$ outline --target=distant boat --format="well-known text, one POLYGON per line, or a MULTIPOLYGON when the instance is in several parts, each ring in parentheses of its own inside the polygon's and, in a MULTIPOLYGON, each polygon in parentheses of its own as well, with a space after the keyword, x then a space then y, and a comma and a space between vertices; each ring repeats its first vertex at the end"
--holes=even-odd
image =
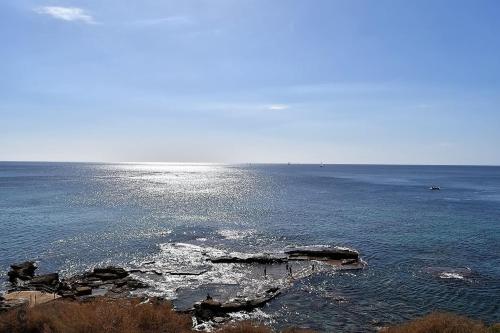
POLYGON ((432 186, 428 189, 435 191, 433 190, 440 190, 442 189, 438 186, 432 186))
POLYGON ((324 167, 324 163, 322 162, 321 161, 320 167, 324 167))

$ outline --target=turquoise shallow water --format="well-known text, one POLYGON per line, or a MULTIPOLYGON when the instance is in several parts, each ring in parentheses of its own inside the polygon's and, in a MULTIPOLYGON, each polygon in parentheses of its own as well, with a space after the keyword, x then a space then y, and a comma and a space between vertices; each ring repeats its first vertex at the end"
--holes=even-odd
MULTIPOLYGON (((277 327, 296 325, 326 331, 358 332, 375 330, 379 326, 404 320, 435 310, 453 311, 490 322, 500 320, 500 167, 325 165, 241 165, 27 163, 0 162, 0 272, 4 275, 12 262, 36 258, 42 271, 60 270, 65 274, 71 274, 98 264, 110 263, 129 266, 153 259, 160 265, 196 265, 195 252, 225 250, 249 253, 281 251, 285 246, 330 244, 348 246, 358 249, 369 266, 365 270, 353 273, 322 271, 298 282, 288 291, 265 307, 259 316, 277 327), (442 191, 429 191, 431 185, 441 185, 442 191)), ((176 297, 175 286, 193 287, 226 282, 261 283, 238 272, 214 274, 195 281, 154 280, 154 292, 176 297)))

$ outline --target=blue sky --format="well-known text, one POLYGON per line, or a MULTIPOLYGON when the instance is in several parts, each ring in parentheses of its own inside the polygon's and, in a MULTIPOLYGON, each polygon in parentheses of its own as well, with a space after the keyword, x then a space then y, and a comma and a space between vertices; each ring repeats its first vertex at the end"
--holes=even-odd
POLYGON ((0 160, 219 162, 291 162, 441 164, 500 164, 500 19, 500 2, 480 0, 459 1, 431 0, 406 1, 392 0, 240 0, 124 1, 120 0, 56 1, 2 0, 0 6, 0 160))

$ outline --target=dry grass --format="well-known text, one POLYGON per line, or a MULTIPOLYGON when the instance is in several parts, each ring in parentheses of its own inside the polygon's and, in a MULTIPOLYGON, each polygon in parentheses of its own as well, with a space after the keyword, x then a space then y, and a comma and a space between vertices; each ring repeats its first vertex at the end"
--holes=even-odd
MULTIPOLYGON (((59 300, 29 308, 14 310, 0 315, 0 333, 183 333, 192 332, 191 327, 192 323, 189 315, 179 314, 173 311, 170 304, 164 302, 141 304, 138 299, 125 299, 113 300, 102 298, 98 298, 85 302, 59 300)), ((401 325, 384 329, 385 333, 500 333, 500 324, 487 327, 482 322, 451 314, 441 313, 434 313, 401 325)), ((269 327, 248 322, 239 322, 237 323, 230 323, 219 329, 216 333, 273 333, 269 327)), ((295 329, 282 330, 282 333, 314 333, 310 330, 295 329)))
POLYGON ((386 333, 500 333, 500 325, 498 324, 488 327, 482 322, 470 319, 466 317, 447 313, 433 313, 428 315, 401 325, 389 328, 383 331, 386 333))
POLYGON ((189 316, 178 314, 174 312, 169 304, 162 303, 156 304, 139 304, 139 300, 118 300, 96 299, 90 302, 56 301, 28 309, 21 309, 9 312, 0 316, 0 333, 95 333, 99 332, 114 333, 159 333, 163 332, 174 333, 190 332, 192 323, 189 316))
MULTIPOLYGON (((82 302, 63 300, 59 300, 29 308, 28 307, 11 311, 0 315, 0 333, 184 333, 191 332, 192 321, 190 316, 176 313, 167 302, 141 304, 139 299, 116 299, 97 298, 82 302)), ((273 333, 269 327, 249 322, 228 323, 216 332, 220 333, 273 333)), ((307 333, 312 331, 289 329, 283 333, 307 333)))

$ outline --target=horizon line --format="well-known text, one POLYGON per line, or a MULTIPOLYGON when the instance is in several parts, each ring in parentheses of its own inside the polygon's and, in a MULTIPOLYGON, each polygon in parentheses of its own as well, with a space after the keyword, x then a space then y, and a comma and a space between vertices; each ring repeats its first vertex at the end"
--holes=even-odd
POLYGON ((89 164, 168 164, 201 165, 326 165, 342 165, 365 166, 451 166, 474 167, 500 167, 500 164, 440 164, 436 163, 426 164, 425 163, 419 164, 397 163, 336 163, 314 162, 247 162, 192 162, 172 161, 168 162, 166 161, 162 162, 152 161, 78 161, 48 160, 0 160, 0 163, 46 163, 89 164))

